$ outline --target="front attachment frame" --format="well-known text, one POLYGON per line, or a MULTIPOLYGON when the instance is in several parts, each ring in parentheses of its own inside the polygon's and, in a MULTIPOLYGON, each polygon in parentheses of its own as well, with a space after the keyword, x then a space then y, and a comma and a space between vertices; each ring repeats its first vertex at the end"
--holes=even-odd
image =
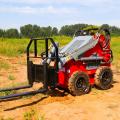
POLYGON ((30 48, 33 41, 34 43, 34 57, 31 58, 35 58, 41 58, 37 56, 37 41, 40 40, 45 40, 45 50, 46 60, 43 64, 43 88, 37 90, 26 92, 15 94, 13 94, 5 96, 0 96, 0 100, 8 99, 12 98, 25 96, 30 95, 34 95, 40 93, 44 93, 48 91, 49 80, 48 75, 49 71, 49 67, 47 63, 48 55, 48 41, 50 40, 52 44, 55 48, 55 54, 56 56, 54 58, 56 62, 56 65, 54 69, 53 67, 53 70, 56 74, 54 81, 51 82, 54 82, 53 87, 55 87, 57 82, 57 78, 58 66, 59 59, 58 54, 58 48, 53 39, 51 38, 45 38, 43 39, 39 38, 41 39, 37 38, 31 38, 27 47, 27 75, 28 77, 29 85, 16 87, 14 88, 10 88, 0 89, 0 92, 10 91, 14 90, 18 90, 23 89, 30 88, 34 85, 32 84, 36 81, 33 79, 32 78, 32 72, 30 71, 32 66, 30 59, 31 57, 30 54, 30 48))

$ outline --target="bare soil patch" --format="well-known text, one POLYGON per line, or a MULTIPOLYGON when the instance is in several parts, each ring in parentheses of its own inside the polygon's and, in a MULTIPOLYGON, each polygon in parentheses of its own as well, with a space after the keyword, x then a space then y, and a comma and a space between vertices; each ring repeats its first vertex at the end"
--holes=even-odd
MULTIPOLYGON (((55 91, 53 94, 52 92, 47 95, 38 94, 38 95, 28 97, 24 97, 20 99, 17 99, 8 101, 0 102, 0 119, 6 119, 10 118, 14 120, 25 120, 26 118, 26 112, 29 117, 30 115, 30 120, 34 120, 38 119, 45 120, 91 120, 89 119, 96 120, 119 120, 120 118, 120 73, 118 69, 117 70, 115 66, 112 66, 113 71, 114 75, 114 83, 112 88, 108 90, 102 91, 104 90, 97 90, 96 88, 92 88, 91 92, 88 94, 80 96, 74 97, 67 93, 64 93, 64 91, 55 91), (31 114, 31 112, 33 109, 35 113, 31 114)), ((20 57, 22 58, 12 58, 0 57, 0 61, 1 60, 7 61, 10 65, 10 68, 7 70, 2 69, 0 72, 0 87, 9 86, 13 86, 21 84, 26 84, 27 82, 27 78, 25 60, 25 56, 20 57), (10 75, 14 76, 14 80, 9 80, 9 75, 10 75)), ((40 86, 34 85, 36 86, 32 89, 35 89, 40 86)))

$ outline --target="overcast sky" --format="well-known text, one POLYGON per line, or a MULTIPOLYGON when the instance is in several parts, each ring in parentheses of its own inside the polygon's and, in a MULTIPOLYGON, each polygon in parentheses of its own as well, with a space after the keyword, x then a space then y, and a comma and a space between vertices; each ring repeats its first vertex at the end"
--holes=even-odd
POLYGON ((112 25, 119 26, 120 28, 120 0, 0 0, 0 28, 19 28, 19 26, 27 24, 36 24, 42 26, 46 26, 50 25, 52 26, 56 26, 59 28, 64 25, 69 24, 83 23, 100 25, 104 23, 106 23, 112 25))

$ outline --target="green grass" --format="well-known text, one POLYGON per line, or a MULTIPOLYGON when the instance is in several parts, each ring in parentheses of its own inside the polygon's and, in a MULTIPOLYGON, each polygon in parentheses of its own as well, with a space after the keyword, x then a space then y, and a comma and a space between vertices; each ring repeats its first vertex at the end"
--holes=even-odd
POLYGON ((25 120, 45 120, 45 116, 43 114, 42 116, 37 114, 39 113, 37 112, 33 109, 31 109, 31 110, 24 113, 23 118, 25 120))
MULTIPOLYGON (((0 42, 0 55, 2 55, 10 57, 19 56, 23 54, 24 53, 25 53, 28 42, 29 44, 29 39, 2 39, 1 37, 0 42)), ((120 58, 120 36, 113 36, 111 42, 111 47, 113 51, 114 59, 113 64, 115 64, 119 62, 120 62, 119 60, 120 58)), ((60 47, 63 46, 71 41, 72 39, 71 37, 61 36, 54 36, 53 39, 57 42, 59 42, 60 47)), ((39 41, 40 44, 38 44, 38 53, 41 53, 39 52, 44 51, 44 43, 43 41, 39 41)), ((0 69, 3 68, 7 69, 8 67, 9 69, 9 66, 6 62, 5 64, 2 60, 3 63, 2 64, 0 60, 0 69)), ((33 45, 32 48, 31 47, 30 51, 33 52, 33 45)))
POLYGON ((32 120, 36 113, 35 110, 32 109, 31 111, 27 112, 24 113, 24 120, 32 120))
POLYGON ((6 61, 1 61, 0 59, 0 70, 4 69, 7 70, 10 68, 9 62, 8 64, 6 61))
POLYGON ((16 91, 14 90, 10 91, 8 91, 0 92, 0 96, 6 96, 12 94, 16 94, 16 91))
POLYGON ((9 75, 8 78, 10 80, 15 80, 15 77, 13 75, 9 75))
POLYGON ((26 46, 28 42, 28 40, 26 39, 0 39, 0 55, 4 55, 10 57, 21 55, 23 53, 24 53, 26 46))
POLYGON ((114 58, 113 63, 114 64, 117 66, 120 66, 119 64, 120 62, 120 36, 118 37, 112 37, 111 44, 111 46, 113 53, 114 58))
MULTIPOLYGON (((10 57, 18 56, 24 53, 25 53, 27 46, 28 42, 29 44, 29 39, 14 39, 0 38, 0 55, 2 55, 10 57)), ((54 36, 53 39, 61 44, 59 45, 62 46, 68 43, 71 39, 70 37, 62 36, 54 36)), ((40 44, 41 42, 41 46, 39 43, 38 47, 39 45, 39 51, 43 51, 44 49, 44 43, 43 41, 39 41, 40 44)), ((32 46, 31 51, 33 51, 33 47, 32 46)))

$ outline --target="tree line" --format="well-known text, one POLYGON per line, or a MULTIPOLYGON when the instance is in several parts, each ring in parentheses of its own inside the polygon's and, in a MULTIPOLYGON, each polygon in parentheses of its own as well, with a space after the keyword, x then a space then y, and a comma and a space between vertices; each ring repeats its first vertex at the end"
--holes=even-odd
MULTIPOLYGON (((93 27, 91 28, 95 27, 94 25, 84 24, 67 25, 61 27, 61 28, 59 31, 57 27, 50 27, 52 26, 45 27, 41 27, 37 25, 33 25, 29 24, 27 25, 21 26, 19 32, 18 29, 12 28, 13 29, 8 29, 6 30, 0 29, 0 37, 11 38, 27 38, 34 37, 32 38, 39 37, 47 37, 60 35, 73 36, 75 32, 75 31, 83 29, 87 27, 93 27)), ((102 24, 104 25, 98 26, 104 29, 105 28, 109 29, 113 35, 120 35, 120 28, 119 28, 115 26, 111 26, 107 24, 102 24)))

